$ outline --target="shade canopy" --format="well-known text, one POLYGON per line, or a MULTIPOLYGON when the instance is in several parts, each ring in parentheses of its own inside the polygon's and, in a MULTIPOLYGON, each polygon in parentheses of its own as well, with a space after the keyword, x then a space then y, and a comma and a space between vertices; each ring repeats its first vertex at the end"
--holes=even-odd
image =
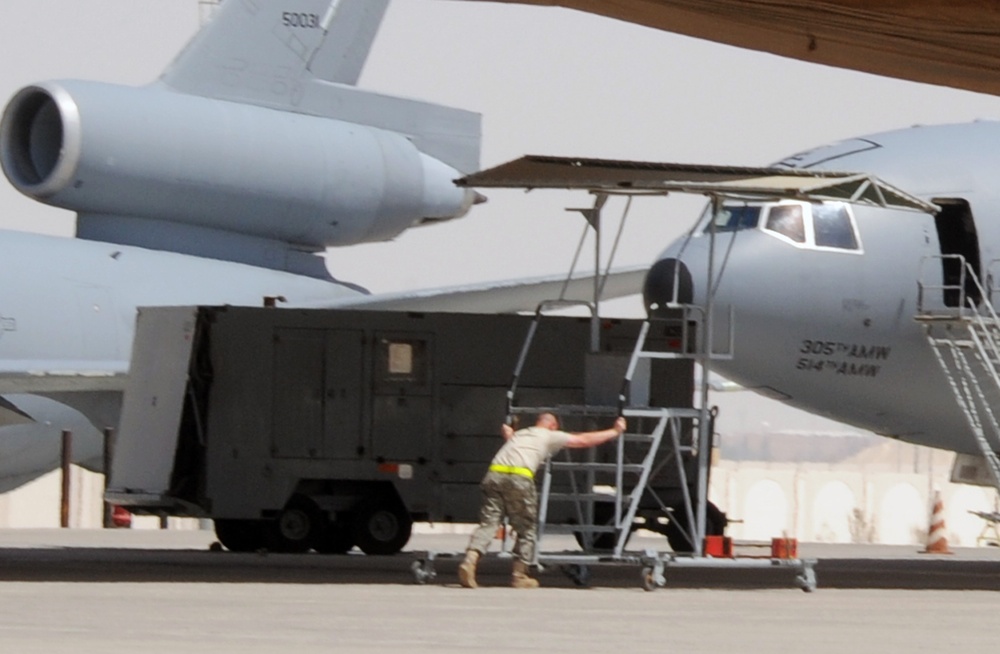
POLYGON ((772 167, 768 168, 693 165, 529 155, 465 177, 456 182, 459 186, 489 188, 513 188, 536 189, 543 188, 578 189, 611 193, 660 193, 679 192, 761 200, 794 199, 813 201, 834 200, 881 207, 937 213, 938 207, 867 174, 812 171, 772 167))
POLYGON ((1000 3, 990 0, 562 0, 492 0, 520 4, 551 5, 579 10, 698 38, 817 63, 915 81, 1000 95, 1000 3))

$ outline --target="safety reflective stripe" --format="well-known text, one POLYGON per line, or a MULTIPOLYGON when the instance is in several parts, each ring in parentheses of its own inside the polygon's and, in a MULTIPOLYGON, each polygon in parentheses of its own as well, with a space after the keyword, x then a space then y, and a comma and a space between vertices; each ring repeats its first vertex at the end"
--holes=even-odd
POLYGON ((489 467, 490 471, 499 473, 519 475, 533 480, 533 471, 524 467, 507 466, 505 465, 494 464, 489 467))

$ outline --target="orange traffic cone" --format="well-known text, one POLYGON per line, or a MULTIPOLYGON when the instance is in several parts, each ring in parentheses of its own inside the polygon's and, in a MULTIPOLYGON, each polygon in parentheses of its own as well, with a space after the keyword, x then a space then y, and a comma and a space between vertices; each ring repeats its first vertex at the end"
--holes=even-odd
POLYGON ((935 491, 933 508, 929 530, 925 549, 921 553, 953 554, 948 545, 944 515, 944 508, 941 496, 940 491, 935 491))

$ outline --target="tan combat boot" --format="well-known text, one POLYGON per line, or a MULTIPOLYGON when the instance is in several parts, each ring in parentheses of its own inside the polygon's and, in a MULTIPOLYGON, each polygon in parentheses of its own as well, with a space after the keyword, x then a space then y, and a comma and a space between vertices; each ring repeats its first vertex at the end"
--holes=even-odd
POLYGON ((530 577, 528 574, 528 565, 516 558, 513 563, 513 569, 511 585, 515 588, 538 588, 540 584, 538 580, 530 577))
POLYGON ((475 576, 477 564, 481 554, 477 550, 468 549, 464 561, 459 565, 458 572, 459 579, 461 586, 474 589, 478 587, 475 576))

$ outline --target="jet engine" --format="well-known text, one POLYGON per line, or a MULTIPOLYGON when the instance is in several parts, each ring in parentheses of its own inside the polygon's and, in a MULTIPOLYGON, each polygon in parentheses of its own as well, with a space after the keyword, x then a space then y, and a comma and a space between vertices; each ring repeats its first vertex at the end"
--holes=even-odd
POLYGON ((452 180, 460 176, 455 169, 419 151, 404 135, 364 125, 175 92, 157 84, 140 88, 76 81, 53 81, 25 87, 13 97, 0 122, 0 161, 7 178, 21 193, 45 203, 84 214, 147 219, 191 225, 281 241, 315 249, 391 239, 411 226, 464 216, 476 198, 474 192, 457 188, 452 180))

